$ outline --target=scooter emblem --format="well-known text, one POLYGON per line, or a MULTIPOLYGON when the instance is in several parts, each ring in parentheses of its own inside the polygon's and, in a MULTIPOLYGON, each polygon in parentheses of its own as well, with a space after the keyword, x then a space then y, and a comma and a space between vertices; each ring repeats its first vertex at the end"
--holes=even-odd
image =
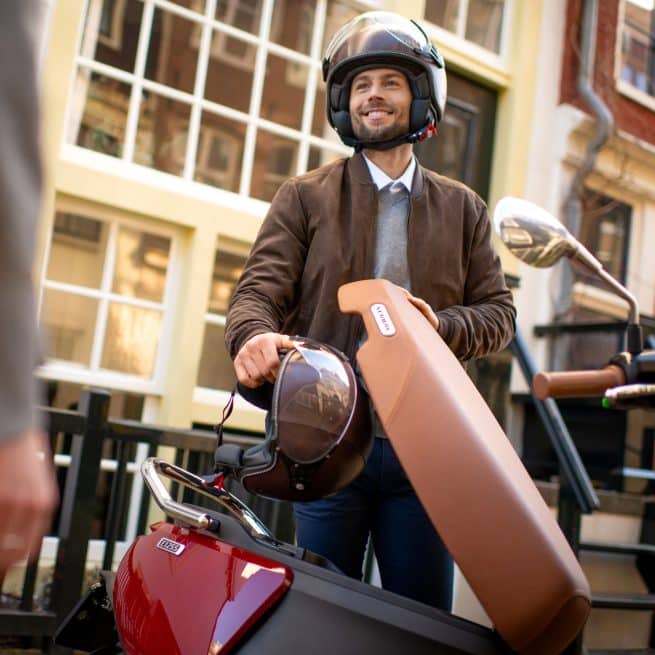
POLYGON ((173 555, 178 556, 185 550, 185 545, 166 538, 162 538, 157 542, 156 547, 173 555))
POLYGON ((380 303, 374 303, 370 309, 380 332, 383 336, 392 336, 396 334, 396 330, 394 325, 384 304, 380 303))

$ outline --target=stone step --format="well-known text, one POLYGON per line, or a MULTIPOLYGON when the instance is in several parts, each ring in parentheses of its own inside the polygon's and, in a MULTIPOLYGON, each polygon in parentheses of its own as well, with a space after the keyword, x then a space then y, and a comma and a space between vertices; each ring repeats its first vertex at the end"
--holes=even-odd
POLYGON ((590 552, 602 552, 609 553, 630 555, 647 554, 651 554, 655 555, 655 545, 647 544, 633 544, 611 543, 592 541, 584 541, 579 544, 579 550, 590 552))
POLYGON ((650 610, 655 609, 655 595, 651 594, 642 594, 636 593, 632 594, 608 593, 592 593, 592 608, 635 610, 650 610))

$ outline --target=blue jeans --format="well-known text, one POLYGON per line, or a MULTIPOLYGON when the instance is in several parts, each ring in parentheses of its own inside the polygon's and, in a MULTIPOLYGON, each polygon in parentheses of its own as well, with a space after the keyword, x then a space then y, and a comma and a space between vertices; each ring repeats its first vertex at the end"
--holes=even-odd
POLYGON ((370 535, 378 563, 383 588, 450 612, 452 599, 453 561, 422 507, 388 440, 376 437, 372 453, 362 473, 347 487, 331 497, 311 502, 294 504, 298 545, 326 557, 350 577, 361 579, 365 549, 370 535))

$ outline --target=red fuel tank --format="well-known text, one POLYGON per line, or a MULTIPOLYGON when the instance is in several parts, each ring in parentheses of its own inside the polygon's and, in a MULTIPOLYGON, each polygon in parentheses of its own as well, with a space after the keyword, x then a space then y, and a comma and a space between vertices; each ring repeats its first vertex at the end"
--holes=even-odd
POLYGON ((229 653, 265 612, 283 597, 293 580, 293 571, 289 568, 218 540, 210 535, 165 523, 153 525, 151 534, 138 538, 121 562, 114 583, 113 598, 117 623, 123 647, 127 655, 189 655, 229 653))

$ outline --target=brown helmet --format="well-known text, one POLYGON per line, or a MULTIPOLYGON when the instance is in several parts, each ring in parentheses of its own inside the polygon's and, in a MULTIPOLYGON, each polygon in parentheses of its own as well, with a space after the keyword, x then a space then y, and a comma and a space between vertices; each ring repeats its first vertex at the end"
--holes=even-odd
POLYGON ((327 48, 323 63, 323 77, 327 87, 327 115, 329 123, 337 132, 344 143, 359 149, 363 148, 386 149, 403 143, 421 141, 434 131, 434 125, 442 119, 445 107, 447 86, 444 61, 440 53, 417 23, 391 12, 373 11, 359 15, 347 23, 334 35, 327 48), (359 141, 353 131, 349 109, 350 90, 352 79, 361 72, 373 68, 393 68, 401 71, 407 77, 413 98, 410 113, 410 125, 408 134, 385 141, 363 143, 359 141))
POLYGON ((351 482, 362 470, 372 447, 373 439, 369 404, 345 355, 330 346, 298 337, 295 347, 283 355, 275 384, 260 387, 255 391, 240 387, 240 393, 248 400, 269 410, 266 423, 266 435, 263 443, 246 450, 234 444, 223 444, 216 449, 216 468, 239 480, 248 491, 264 496, 290 501, 308 501, 331 495, 351 482))

